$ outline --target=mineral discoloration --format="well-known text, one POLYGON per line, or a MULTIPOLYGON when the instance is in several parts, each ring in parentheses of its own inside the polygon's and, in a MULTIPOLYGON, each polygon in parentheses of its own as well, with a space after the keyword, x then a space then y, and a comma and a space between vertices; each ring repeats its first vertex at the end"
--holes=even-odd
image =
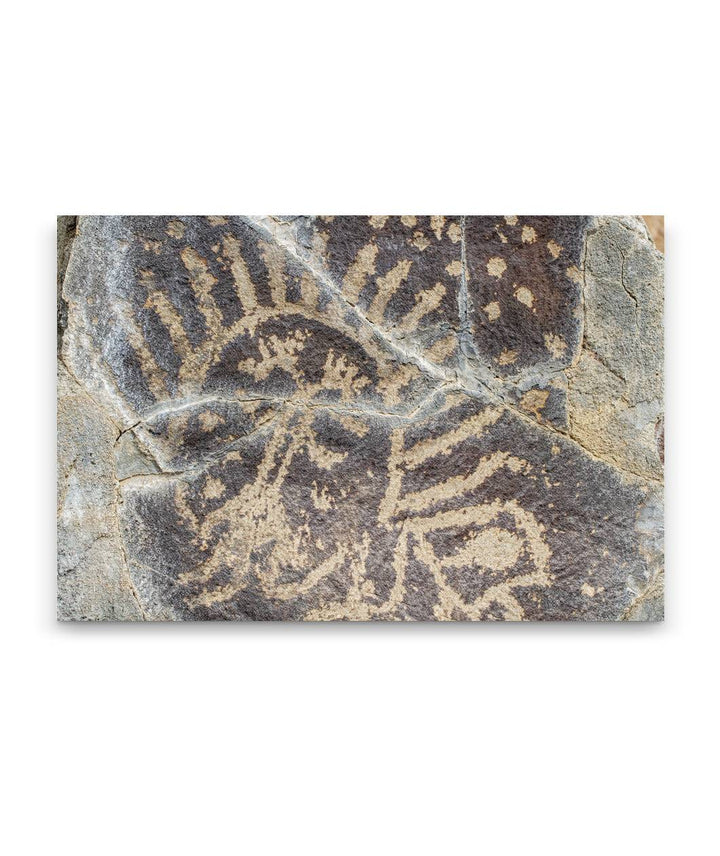
POLYGON ((662 474, 657 427, 662 421, 662 261, 638 218, 404 216, 354 217, 82 217, 63 248, 60 425, 70 429, 91 409, 70 453, 60 446, 61 479, 96 446, 104 481, 87 471, 73 490, 83 508, 97 507, 102 523, 70 514, 62 493, 59 616, 66 619, 455 620, 651 619, 662 616, 662 474), (98 528, 111 532, 108 571, 83 546, 98 528), (92 479, 109 486, 100 497, 92 493, 92 479))

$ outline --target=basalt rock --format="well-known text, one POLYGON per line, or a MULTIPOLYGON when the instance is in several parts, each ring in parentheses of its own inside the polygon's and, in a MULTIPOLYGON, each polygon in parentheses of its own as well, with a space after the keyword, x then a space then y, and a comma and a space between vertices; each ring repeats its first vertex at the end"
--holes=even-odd
POLYGON ((59 618, 67 620, 331 620, 645 620, 662 618, 663 260, 640 217, 88 217, 59 219, 59 618))

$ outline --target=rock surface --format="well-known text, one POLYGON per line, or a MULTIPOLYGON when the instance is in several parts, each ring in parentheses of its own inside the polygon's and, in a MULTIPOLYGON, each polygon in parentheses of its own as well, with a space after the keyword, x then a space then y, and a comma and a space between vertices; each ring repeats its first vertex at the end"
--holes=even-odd
POLYGON ((304 619, 405 620, 657 620, 663 616, 663 330, 663 260, 638 217, 372 217, 88 217, 59 219, 58 616, 66 620, 304 619))

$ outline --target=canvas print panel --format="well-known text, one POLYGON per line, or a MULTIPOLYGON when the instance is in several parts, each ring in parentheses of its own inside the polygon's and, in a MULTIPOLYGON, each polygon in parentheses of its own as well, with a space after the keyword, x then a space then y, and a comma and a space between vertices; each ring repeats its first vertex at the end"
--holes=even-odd
POLYGON ((65 620, 657 620, 663 616, 663 257, 647 228, 660 229, 659 218, 568 216, 462 216, 88 217, 58 219, 58 618, 65 620))

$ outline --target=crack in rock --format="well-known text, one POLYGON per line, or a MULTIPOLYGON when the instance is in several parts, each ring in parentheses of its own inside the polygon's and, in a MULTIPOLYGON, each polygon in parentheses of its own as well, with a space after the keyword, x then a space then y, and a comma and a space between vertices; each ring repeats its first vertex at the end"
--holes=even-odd
POLYGON ((59 616, 66 619, 177 620, 648 620, 662 617, 662 464, 658 425, 662 424, 662 260, 637 217, 406 216, 359 217, 81 217, 59 223, 59 501, 59 616))

